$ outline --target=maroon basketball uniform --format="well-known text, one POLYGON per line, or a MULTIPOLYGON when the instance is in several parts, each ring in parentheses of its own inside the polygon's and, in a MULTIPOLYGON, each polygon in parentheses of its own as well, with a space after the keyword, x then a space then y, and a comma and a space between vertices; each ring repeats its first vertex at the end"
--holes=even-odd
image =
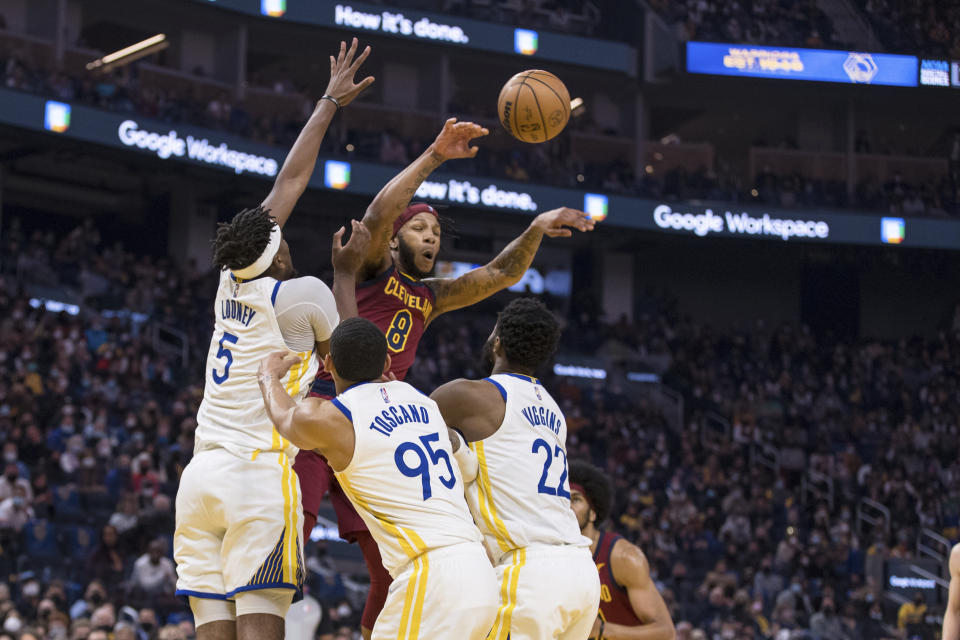
MULTIPOLYGON (((391 358, 391 372, 402 381, 415 360, 416 351, 434 306, 435 296, 429 286, 400 272, 394 265, 374 279, 356 285, 356 294, 359 316, 374 322, 384 333, 391 358)), ((301 451, 294 467, 300 479, 307 538, 316 520, 317 510, 324 494, 329 490, 338 521, 340 537, 355 542, 355 532, 368 530, 366 526, 333 478, 333 474, 325 460, 312 452, 301 451)), ((321 368, 311 389, 311 396, 329 398, 336 396, 332 377, 321 368)))
POLYGON ((631 606, 626 589, 617 583, 613 575, 611 564, 611 555, 614 545, 623 537, 615 533, 602 531, 593 557, 598 570, 601 584, 601 597, 599 611, 600 617, 606 622, 628 626, 638 626, 643 624, 636 616, 631 606))

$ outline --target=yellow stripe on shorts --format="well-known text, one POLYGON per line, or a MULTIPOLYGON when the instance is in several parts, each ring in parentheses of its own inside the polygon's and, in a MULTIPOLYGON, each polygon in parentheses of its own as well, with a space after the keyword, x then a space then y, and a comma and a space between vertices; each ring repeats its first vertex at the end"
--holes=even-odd
POLYGON ((500 593, 501 603, 498 609, 494 624, 488 636, 488 640, 506 640, 510 634, 512 615, 517 603, 517 595, 520 572, 525 563, 526 557, 525 548, 515 550, 511 564, 504 572, 502 580, 500 593))

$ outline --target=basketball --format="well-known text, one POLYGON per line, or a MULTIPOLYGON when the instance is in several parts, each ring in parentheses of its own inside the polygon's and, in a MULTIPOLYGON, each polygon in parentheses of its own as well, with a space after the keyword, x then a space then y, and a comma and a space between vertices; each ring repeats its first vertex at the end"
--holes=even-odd
POLYGON ((498 100, 498 110, 500 122, 509 134, 521 141, 531 143, 540 143, 555 137, 565 128, 570 116, 570 98, 568 90, 560 79, 551 73, 543 70, 526 70, 515 75, 507 81, 501 90, 498 100))

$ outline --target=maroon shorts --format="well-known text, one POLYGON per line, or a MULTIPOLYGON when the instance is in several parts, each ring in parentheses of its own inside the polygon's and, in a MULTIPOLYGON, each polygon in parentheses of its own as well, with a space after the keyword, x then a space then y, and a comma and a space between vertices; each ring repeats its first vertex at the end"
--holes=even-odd
MULTIPOLYGON (((304 540, 309 539, 309 535, 316 523, 320 504, 325 494, 329 491, 331 502, 336 513, 340 537, 350 542, 356 542, 356 533, 369 530, 341 488, 326 460, 314 451, 301 450, 296 457, 293 468, 299 477, 305 523, 304 540)), ((312 393, 309 395, 329 399, 329 396, 312 393)))

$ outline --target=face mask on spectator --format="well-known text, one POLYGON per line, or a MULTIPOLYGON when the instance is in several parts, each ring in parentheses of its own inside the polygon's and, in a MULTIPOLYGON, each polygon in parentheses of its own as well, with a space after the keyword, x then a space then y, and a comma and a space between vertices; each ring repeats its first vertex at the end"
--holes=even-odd
POLYGON ((94 606, 98 606, 104 602, 104 596, 98 591, 94 591, 91 595, 89 599, 94 606))
POLYGON ((12 616, 8 616, 4 623, 4 631, 11 633, 15 633, 19 632, 22 627, 22 622, 18 616, 10 615, 12 616))
POLYGON ((342 618, 349 617, 352 612, 348 604, 344 603, 339 606, 337 610, 338 615, 342 618))
POLYGON ((39 596, 40 592, 40 586, 35 582, 30 582, 24 586, 22 594, 23 593, 24 597, 31 598, 39 596))
POLYGON ((9 481, 8 482, 12 484, 16 481, 18 477, 18 473, 14 471, 15 472, 7 473, 5 478, 9 481))
POLYGON ((142 631, 147 634, 149 635, 153 630, 154 626, 152 623, 146 622, 140 625, 142 631))
POLYGON ((85 457, 82 462, 82 465, 86 468, 91 468, 95 467, 96 463, 94 458, 92 457, 85 457))
POLYGON ((17 453, 14 451, 5 451, 4 454, 4 461, 7 463, 13 463, 17 462, 17 453))

